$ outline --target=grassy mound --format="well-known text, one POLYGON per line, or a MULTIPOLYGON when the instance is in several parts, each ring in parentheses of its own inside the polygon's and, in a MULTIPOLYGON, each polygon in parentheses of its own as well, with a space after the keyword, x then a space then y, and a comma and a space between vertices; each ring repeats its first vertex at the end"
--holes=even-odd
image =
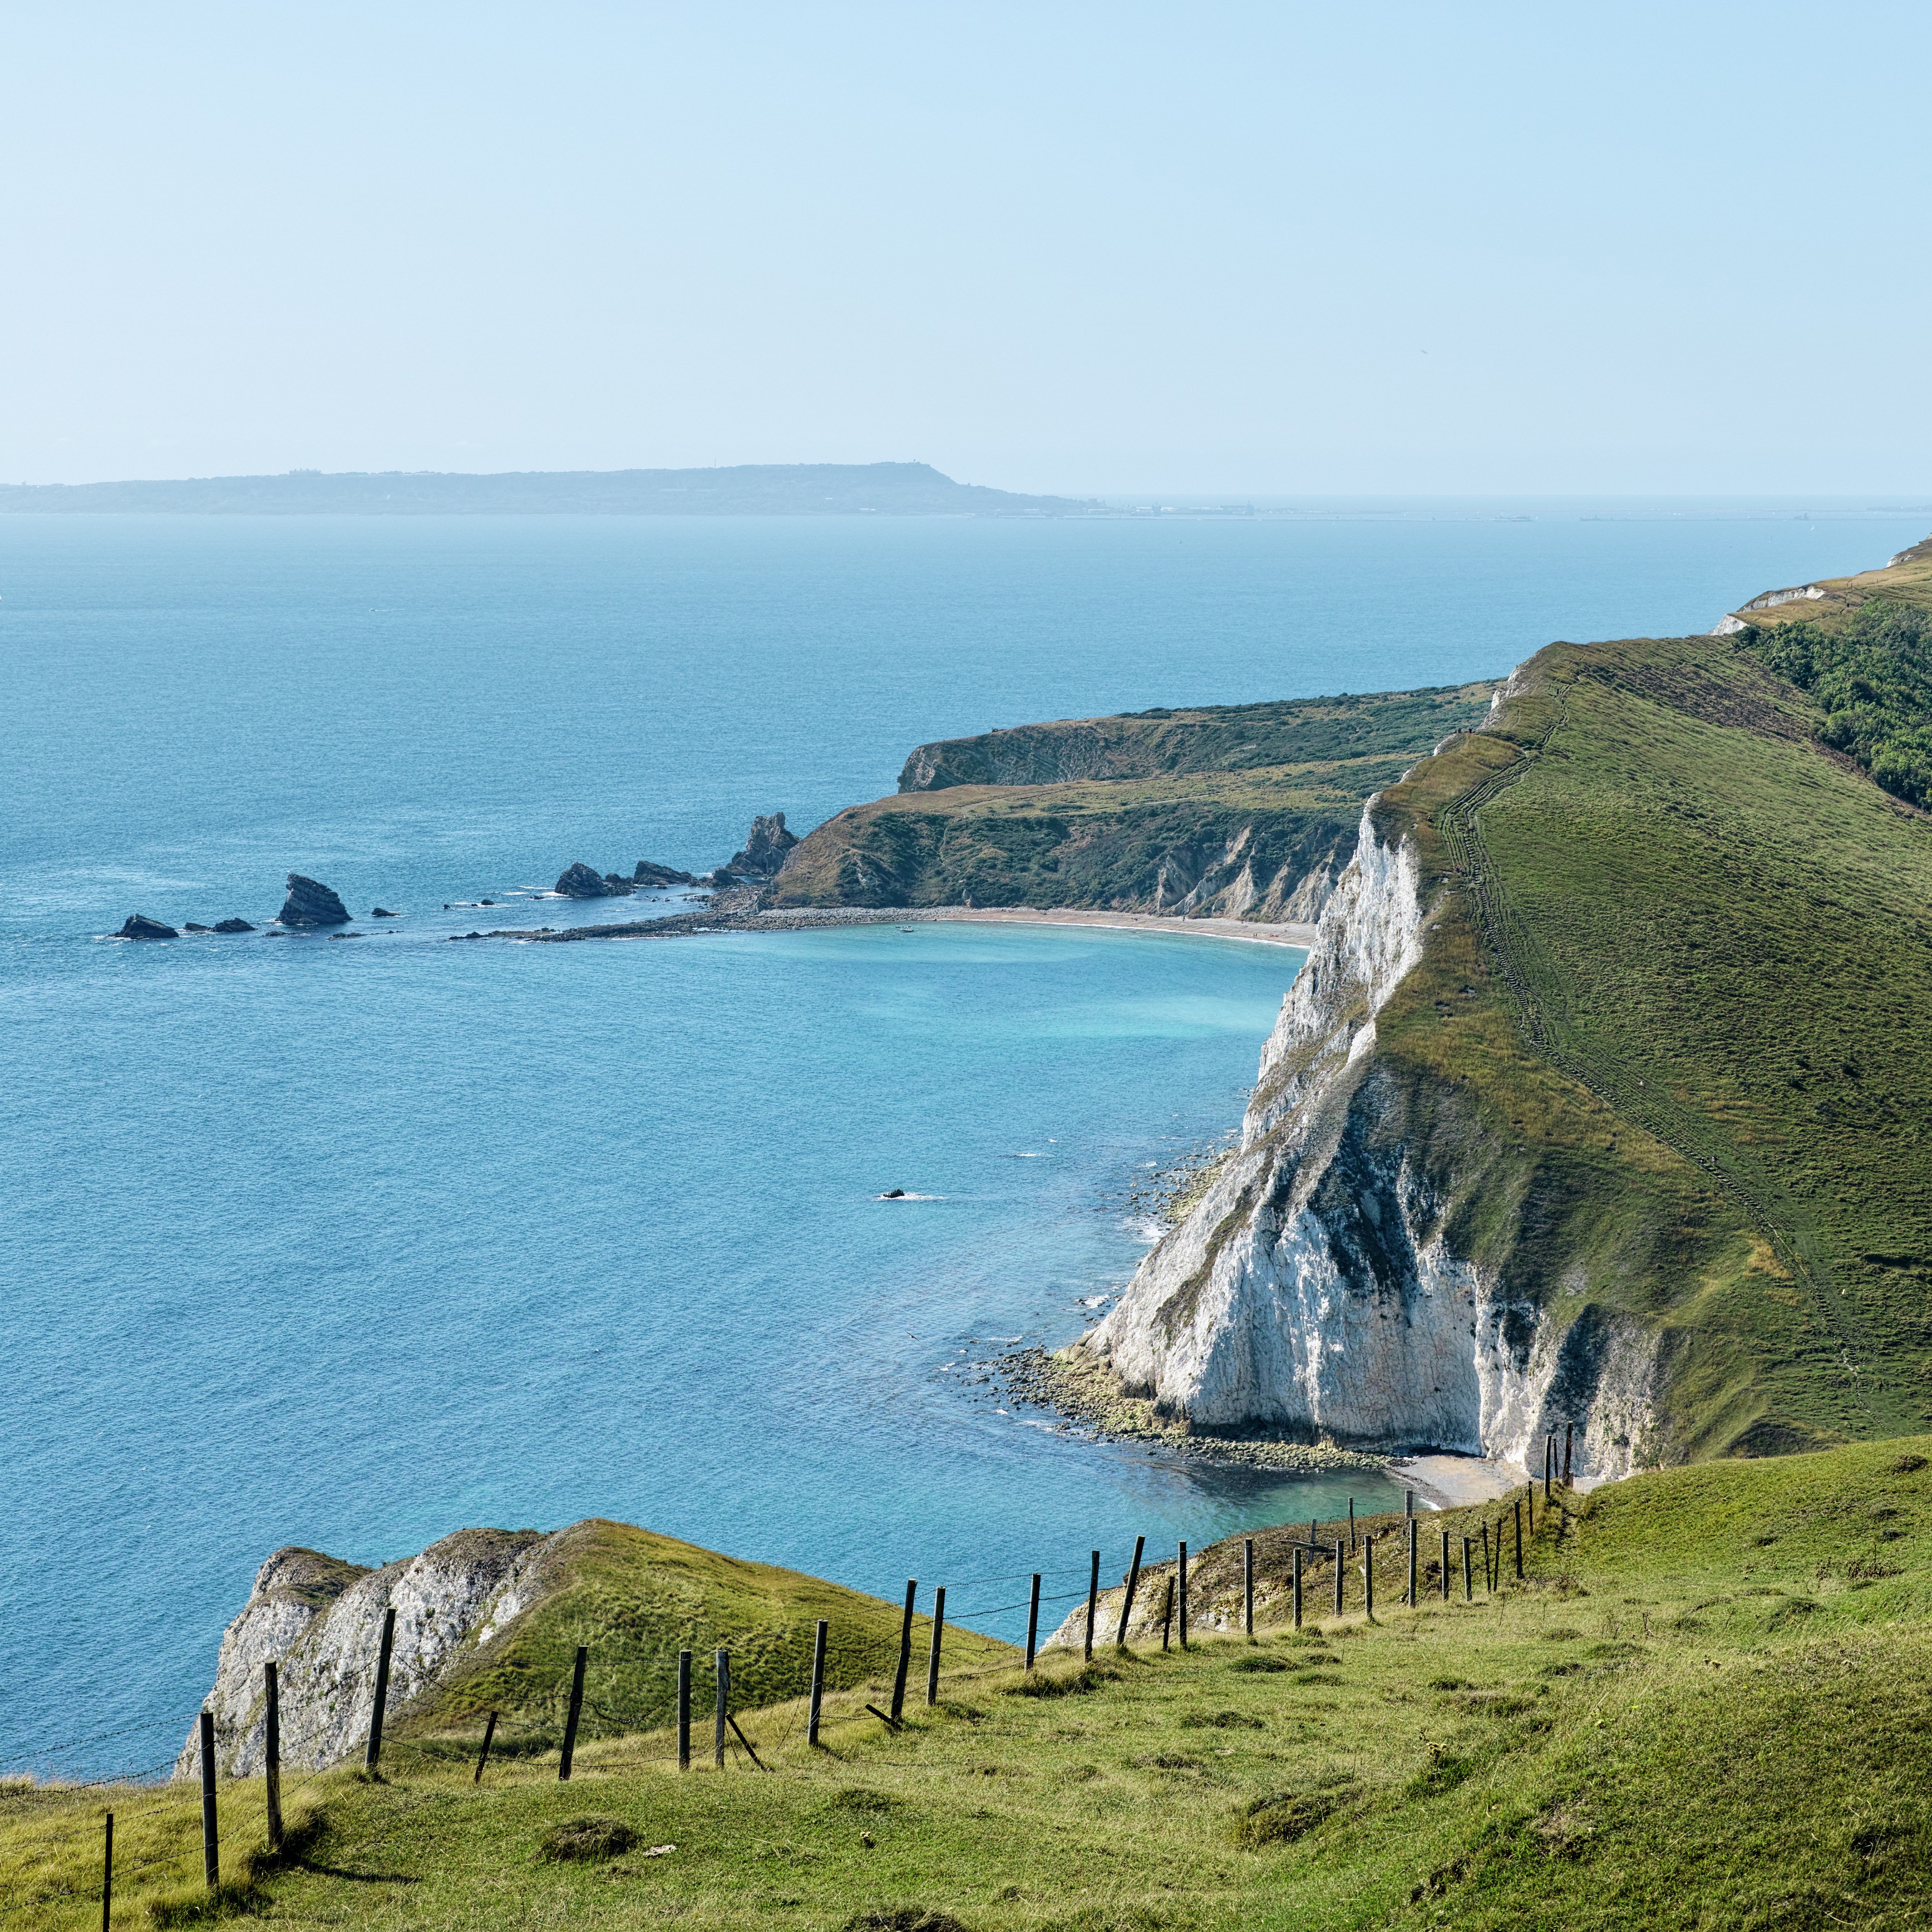
MULTIPOLYGON (((1041 1677, 1088 1682, 1078 1697, 1004 1696, 1018 1673, 991 1665, 948 1672, 943 1703, 895 1736, 863 1712, 882 1682, 829 1700, 824 1748, 808 1750, 795 1704, 742 1720, 766 1764, 677 1773, 662 1733, 590 1745, 563 1786, 554 1760, 506 1763, 476 1787, 465 1771, 422 1763, 379 1785, 325 1774, 321 1836, 298 1859, 258 1876, 253 1907, 267 1918, 466 1928, 557 1922, 724 1928, 953 1924, 977 1932, 1096 1932, 1102 1928, 1603 1927, 1657 1924, 1898 1928, 1922 1924, 1932 1802, 1932 1441, 1661 1472, 1540 1509, 1519 1584, 1509 1544, 1499 1589, 1462 1601, 1459 1554, 1450 1601, 1397 1602, 1402 1564, 1384 1541, 1373 1623, 1352 1575, 1347 1611, 1294 1632, 1273 1557, 1256 1643, 1233 1636, 1099 1659, 1048 1652, 1041 1677), (564 1861, 543 1856, 544 1835, 596 1816, 635 1835, 630 1854, 564 1861), (1258 1657, 1295 1666, 1280 1672, 1236 1667, 1258 1657)), ((128 1912, 199 1870, 194 1794, 26 1790, 0 1804, 0 1904, 50 1929, 98 1924, 98 1814, 103 1804, 173 1805, 181 1864, 130 1873, 128 1912)), ((224 1822, 238 1839, 260 1830, 260 1784, 224 1786, 224 1822)), ((1444 1527, 1456 1538, 1511 1515, 1496 1506, 1426 1520, 1424 1550, 1444 1527)), ((1231 1607, 1203 1573, 1204 1615, 1231 1607)))

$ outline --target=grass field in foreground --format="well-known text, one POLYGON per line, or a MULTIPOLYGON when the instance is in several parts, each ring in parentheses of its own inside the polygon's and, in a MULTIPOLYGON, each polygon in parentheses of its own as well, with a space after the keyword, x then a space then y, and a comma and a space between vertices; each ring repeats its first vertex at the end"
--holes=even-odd
MULTIPOLYGON (((592 1744, 562 1786, 552 1757, 495 1768, 479 1790, 466 1771, 396 1760, 380 1784, 326 1773, 295 1802, 310 1818, 298 1858, 258 1874, 243 1904, 269 1922, 354 1927, 616 1926, 1038 1928, 1470 1927, 1901 1927, 1926 1923, 1924 1878, 1932 1857, 1932 1438, 1666 1471, 1564 1500, 1526 1549, 1526 1578, 1475 1600, 1402 1607, 1394 1555, 1385 1545, 1377 1619, 1326 1615, 1317 1580, 1298 1635, 1273 1588, 1254 1643, 1232 1634, 1167 1652, 1051 1654, 1031 1682, 1008 1666, 948 1672, 939 1706, 896 1737, 858 1712, 884 1685, 831 1700, 827 1749, 808 1750, 795 1705, 744 1719, 772 1770, 675 1771, 664 1733, 592 1744), (616 1856, 574 1862, 544 1856, 544 1834, 586 1816, 613 1821, 634 1838, 616 1856)), ((116 1922, 179 1920, 196 1896, 199 1816, 190 1791, 158 1793, 14 1790, 0 1809, 0 1923, 77 1928, 98 1923, 99 1812, 158 1808, 128 1829, 124 1857, 177 1856, 138 1877, 116 1922)), ((259 1837, 260 1781, 236 1780, 220 1793, 232 1868, 259 1837)), ((1496 1508, 1426 1519, 1459 1535, 1496 1508)))

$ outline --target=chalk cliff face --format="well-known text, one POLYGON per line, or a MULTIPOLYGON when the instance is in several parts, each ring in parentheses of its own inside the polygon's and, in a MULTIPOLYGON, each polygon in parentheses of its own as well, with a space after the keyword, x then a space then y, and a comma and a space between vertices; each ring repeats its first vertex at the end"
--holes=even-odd
MULTIPOLYGON (((214 1687, 206 1705, 215 1715, 218 1762, 227 1775, 252 1775, 263 1768, 266 1722, 262 1663, 278 1659, 283 1763, 294 1768, 320 1769, 358 1749, 369 1732, 383 1613, 393 1606, 397 1613, 386 1712, 391 1718, 432 1682, 462 1646, 483 1641, 524 1608, 525 1586, 548 1538, 536 1532, 463 1531, 406 1561, 370 1570, 300 1548, 278 1550, 262 1564, 247 1605, 224 1636, 214 1687)), ((191 1731, 176 1768, 176 1776, 198 1775, 198 1737, 191 1731)))
POLYGON ((1583 1421, 1582 1475, 1627 1474, 1649 1423, 1658 1364, 1652 1335, 1592 1306, 1571 1317, 1502 1288, 1499 1272, 1457 1252, 1448 1232, 1456 1180, 1406 1137, 1405 1098, 1376 1055, 1377 1016, 1421 958, 1431 922, 1412 842, 1378 835, 1372 799, 1362 819, 1355 853, 1323 905, 1315 942, 1265 1048, 1239 1148, 1195 1210, 1150 1252, 1116 1308, 1083 1343, 1107 1360, 1125 1384, 1204 1429, 1277 1426, 1361 1444, 1455 1450, 1525 1463, 1551 1424, 1583 1421))

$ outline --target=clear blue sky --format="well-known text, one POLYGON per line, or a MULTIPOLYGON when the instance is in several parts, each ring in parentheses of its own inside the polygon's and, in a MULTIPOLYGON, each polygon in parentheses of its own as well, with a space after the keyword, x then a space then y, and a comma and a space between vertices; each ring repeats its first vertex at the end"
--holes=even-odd
POLYGON ((1932 488, 1927 112, 1932 9, 1884 5, 1013 4, 16 4, 8 6, 0 104, 6 299, 0 306, 0 479, 54 482, 320 467, 489 470, 921 458, 970 481, 1076 492, 1922 492, 1932 488))

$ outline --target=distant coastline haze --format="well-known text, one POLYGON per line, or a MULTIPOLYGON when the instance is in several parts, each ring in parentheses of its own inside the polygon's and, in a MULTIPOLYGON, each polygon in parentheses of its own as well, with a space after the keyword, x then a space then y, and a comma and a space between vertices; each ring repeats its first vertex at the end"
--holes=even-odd
POLYGON ((193 0, 175 9, 15 10, 0 153, 8 172, 0 480, 10 484, 396 471, 483 475, 910 460, 1025 495, 1864 493, 1875 506, 1925 488, 1932 405, 1919 374, 1928 296, 1918 94, 1932 21, 1922 8, 1862 5, 1832 24, 1790 5, 1631 6, 1607 14, 1291 6, 689 6, 264 9, 193 0))

